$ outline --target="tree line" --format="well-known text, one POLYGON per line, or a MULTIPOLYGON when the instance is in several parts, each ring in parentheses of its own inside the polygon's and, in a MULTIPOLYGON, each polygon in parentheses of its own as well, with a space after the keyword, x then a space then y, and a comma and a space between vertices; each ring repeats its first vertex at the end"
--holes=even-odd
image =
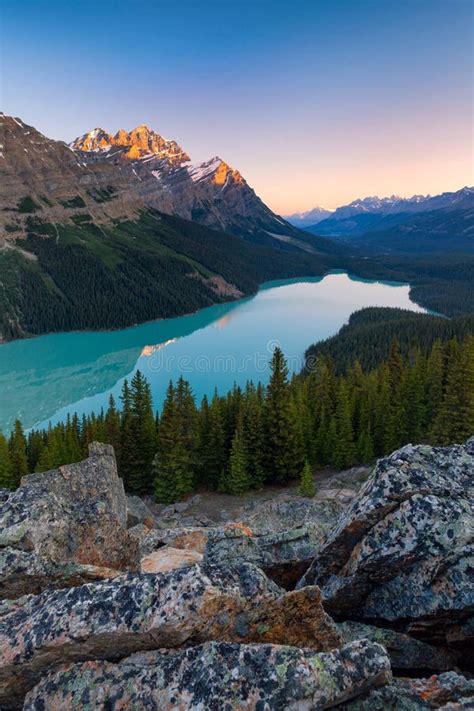
POLYGON ((429 351, 436 340, 447 341, 456 337, 460 342, 467 336, 474 333, 474 314, 447 318, 441 316, 415 312, 399 308, 383 307, 367 307, 354 312, 336 335, 311 345, 305 353, 305 359, 310 369, 318 355, 330 356, 336 373, 343 374, 358 359, 365 372, 371 370, 388 357, 393 340, 397 338, 402 356, 406 358, 415 343, 425 352, 429 351))
POLYGON ((319 354, 311 371, 290 378, 284 355, 278 347, 273 354, 268 386, 248 382, 245 388, 235 386, 225 395, 215 394, 198 405, 188 382, 182 377, 175 383, 170 382, 161 413, 154 414, 150 386, 138 370, 132 380, 123 384, 120 409, 112 396, 106 411, 79 418, 75 415, 46 430, 33 430, 25 434, 18 420, 8 440, 0 433, 0 486, 15 488, 23 475, 33 471, 44 471, 86 457, 89 442, 96 440, 112 444, 115 449, 119 472, 128 491, 135 494, 154 493, 158 501, 168 503, 182 498, 197 488, 237 494, 260 488, 266 483, 283 484, 300 479, 300 491, 306 495, 314 493, 312 470, 317 466, 328 466, 337 469, 368 463, 408 442, 442 445, 463 441, 474 433, 474 336, 470 335, 463 340, 435 341, 429 351, 423 352, 414 340, 406 355, 402 354, 397 340, 393 340, 388 357, 367 373, 356 360, 342 375, 337 374, 330 356, 319 354))

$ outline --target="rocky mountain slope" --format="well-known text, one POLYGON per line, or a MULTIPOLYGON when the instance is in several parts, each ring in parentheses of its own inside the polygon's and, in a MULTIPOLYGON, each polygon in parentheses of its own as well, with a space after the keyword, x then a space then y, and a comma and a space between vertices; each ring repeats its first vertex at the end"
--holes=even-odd
POLYGON ((44 221, 61 223, 89 214, 96 223, 108 223, 114 218, 135 218, 142 209, 148 207, 196 221, 216 229, 228 231, 256 242, 279 245, 270 234, 298 234, 291 225, 275 214, 260 200, 238 171, 233 169, 217 156, 201 164, 192 164, 189 157, 175 141, 166 139, 142 124, 128 133, 121 129, 113 136, 98 127, 69 144, 50 139, 17 118, 2 115, 2 154, 0 158, 2 177, 0 199, 3 239, 12 239, 18 230, 23 231, 29 214, 34 213, 44 221))
POLYGON ((324 238, 309 238, 267 209, 239 173, 217 158, 196 166, 174 140, 170 141, 141 125, 129 133, 122 130, 113 136, 98 128, 69 145, 48 138, 15 117, 1 116, 0 201, 0 341, 40 333, 62 330, 123 327, 142 321, 179 315, 254 292, 262 280, 320 274, 339 265, 335 256, 346 250, 324 238))
POLYGON ((0 604, 0 704, 6 709, 42 710, 148 708, 285 710, 290 708, 383 711, 471 708, 474 697, 474 683, 470 680, 474 599, 472 578, 474 439, 465 444, 442 448, 409 445, 379 461, 361 489, 336 505, 331 523, 322 504, 297 497, 251 521, 279 522, 270 542, 268 531, 250 528, 250 520, 169 528, 170 510, 155 514, 139 499, 125 497, 111 446, 93 444, 88 461, 24 478, 18 491, 0 493, 0 580, 3 600, 0 604), (310 550, 295 530, 301 525, 314 532, 310 550), (287 530, 288 515, 294 528, 287 530))

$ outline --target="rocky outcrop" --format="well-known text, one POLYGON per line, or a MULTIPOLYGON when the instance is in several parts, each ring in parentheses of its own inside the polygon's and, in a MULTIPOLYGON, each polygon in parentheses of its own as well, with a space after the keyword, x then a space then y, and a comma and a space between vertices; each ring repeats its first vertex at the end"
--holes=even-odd
POLYGON ((460 711, 474 708, 474 681, 454 672, 448 672, 427 678, 415 679, 402 678, 396 680, 380 689, 373 689, 350 702, 341 706, 341 711, 427 711, 431 709, 442 709, 446 711, 460 711))
POLYGON ((189 507, 185 501, 183 508, 178 504, 162 510, 156 520, 156 528, 150 530, 144 525, 135 525, 129 532, 139 540, 141 556, 147 557, 166 547, 191 550, 204 555, 204 560, 209 563, 223 565, 250 562, 264 570, 267 575, 284 588, 291 589, 310 565, 326 536, 332 520, 343 510, 343 506, 334 501, 314 501, 296 496, 285 496, 273 501, 265 502, 250 506, 239 512, 241 520, 229 522, 223 525, 212 524, 207 526, 179 526, 176 522, 174 528, 161 528, 164 521, 169 523, 169 515, 180 513, 187 514, 189 507))
POLYGON ((456 645, 467 649, 472 643, 472 613, 474 608, 473 547, 474 513, 472 504, 474 496, 474 437, 465 444, 442 448, 409 445, 378 461, 374 471, 354 502, 341 518, 299 585, 316 584, 322 588, 326 610, 338 617, 394 626, 427 641, 445 645, 456 638, 456 645))
POLYGON ((380 644, 385 648, 390 657, 392 668, 400 673, 410 670, 410 672, 426 670, 435 671, 447 671, 457 665, 457 655, 448 649, 431 645, 410 636, 397 631, 351 621, 347 621, 336 625, 346 643, 364 638, 380 644))
POLYGON ((20 698, 45 673, 61 663, 98 659, 116 660, 140 650, 195 644, 210 640, 249 642, 254 641, 310 647, 315 651, 330 650, 340 645, 340 637, 334 625, 322 608, 319 590, 311 586, 300 591, 286 593, 273 583, 256 567, 247 564, 239 567, 227 568, 195 566, 167 574, 146 574, 122 576, 110 581, 28 596, 6 609, 1 619, 0 640, 0 707, 20 698))
POLYGON ((213 642, 176 653, 152 652, 134 655, 118 664, 90 662, 66 668, 46 678, 27 695, 24 711, 60 711, 73 708, 86 708, 115 710, 127 708, 136 711, 152 708, 168 711, 183 709, 190 711, 230 709, 234 711, 250 711, 302 709, 328 709, 369 689, 387 683, 391 677, 389 661, 382 646, 363 641, 350 644, 336 652, 316 654, 312 650, 270 645, 247 645, 213 642))
POLYGON ((147 528, 153 528, 156 524, 155 517, 141 497, 132 495, 126 495, 127 528, 131 528, 137 525, 143 524, 147 528))
POLYGON ((96 128, 73 141, 70 147, 76 150, 88 152, 103 152, 108 153, 112 149, 122 149, 121 154, 132 161, 139 158, 152 157, 168 161, 171 165, 177 167, 182 163, 190 160, 189 156, 183 151, 175 141, 166 139, 154 131, 149 129, 144 123, 129 132, 121 129, 114 135, 109 134, 100 128, 96 128))
POLYGON ((120 571, 138 570, 139 562, 138 543, 126 531, 126 501, 122 480, 118 477, 113 447, 94 442, 90 447, 89 458, 79 463, 67 465, 45 473, 28 475, 22 479, 21 486, 0 504, 0 597, 15 597, 29 593, 38 593, 43 587, 77 585, 89 580, 113 577, 120 571))
POLYGON ((263 569, 268 576, 287 589, 294 587, 299 578, 307 568, 316 554, 324 538, 323 529, 318 523, 309 523, 303 526, 268 534, 254 535, 251 529, 245 526, 230 525, 209 530, 204 557, 205 561, 222 564, 226 562, 235 564, 242 561, 251 562, 263 569))
POLYGON ((164 529, 158 528, 150 529, 141 523, 129 529, 130 535, 134 537, 139 542, 140 552, 142 557, 166 547, 172 547, 176 549, 191 550, 196 551, 203 554, 206 548, 209 532, 210 529, 202 527, 178 528, 164 529))
POLYGON ((233 522, 222 526, 161 529, 149 529, 143 525, 137 525, 130 529, 130 534, 139 541, 142 562, 150 560, 160 560, 169 554, 177 563, 196 562, 197 558, 176 555, 175 551, 179 550, 197 553, 206 563, 221 565, 238 565, 245 562, 255 564, 280 586, 289 589, 293 587, 312 561, 324 538, 324 528, 318 523, 309 523, 293 529, 264 534, 256 534, 245 523, 233 522))
POLYGON ((127 504, 111 448, 94 444, 87 461, 24 479, 19 490, 2 497, 3 588, 11 597, 0 602, 0 708, 23 708, 53 711, 75 709, 239 709, 272 710, 338 708, 342 711, 424 711, 438 708, 452 711, 474 707, 474 684, 457 671, 470 668, 469 653, 474 626, 471 559, 473 512, 474 441, 442 449, 410 445, 379 461, 369 479, 330 531, 331 517, 343 504, 289 497, 243 511, 240 520, 207 526, 169 527, 170 518, 183 514, 195 521, 195 503, 170 512, 131 498, 127 504), (439 677, 391 679, 390 661, 396 673, 411 676, 440 671, 439 677), (284 591, 294 583, 295 573, 314 559, 295 590, 284 591), (119 566, 138 566, 141 572, 123 573, 119 566), (104 580, 81 584, 87 575, 104 580))

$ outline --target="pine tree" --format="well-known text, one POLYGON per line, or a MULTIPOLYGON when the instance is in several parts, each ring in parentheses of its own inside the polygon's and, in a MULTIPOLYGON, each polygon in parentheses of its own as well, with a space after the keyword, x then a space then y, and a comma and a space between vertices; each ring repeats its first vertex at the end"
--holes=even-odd
POLYGON ((193 468, 193 453, 188 448, 190 432, 189 428, 183 425, 182 418, 186 400, 189 400, 189 390, 181 383, 180 394, 170 381, 163 408, 158 430, 156 455, 153 461, 154 489, 156 500, 162 503, 171 503, 180 499, 193 490, 194 483, 193 468))
POLYGON ((33 430, 29 433, 27 441, 27 449, 28 471, 33 472, 37 470, 36 468, 45 444, 45 438, 42 432, 33 430))
POLYGON ((191 469, 194 473, 197 464, 196 460, 198 441, 198 421, 195 400, 192 391, 188 382, 181 376, 178 381, 176 389, 176 407, 177 423, 180 431, 183 447, 188 451, 191 469))
POLYGON ((389 380, 392 393, 397 389, 400 384, 403 370, 403 360, 400 351, 400 345, 398 339, 394 338, 391 343, 390 350, 387 362, 389 374, 389 380))
POLYGON ((299 429, 299 434, 300 444, 303 454, 303 458, 315 463, 316 457, 314 442, 313 421, 307 399, 307 389, 301 385, 299 378, 294 377, 291 384, 292 398, 292 408, 294 413, 295 421, 299 429))
POLYGON ((199 481, 212 490, 217 489, 221 474, 226 464, 227 456, 225 444, 225 436, 221 411, 221 405, 217 394, 215 394, 210 405, 205 397, 203 404, 201 408, 198 465, 198 473, 199 481))
POLYGON ((309 382, 307 386, 310 415, 313 420, 313 442, 311 448, 311 462, 322 464, 329 464, 333 461, 335 441, 331 440, 329 431, 332 416, 335 408, 335 385, 331 361, 321 356, 318 356, 313 373, 308 378, 309 382))
POLYGON ((285 482, 290 479, 299 477, 303 464, 300 438, 297 424, 295 423, 289 394, 288 371, 282 351, 276 347, 271 363, 271 375, 265 400, 264 419, 264 465, 267 481, 285 482))
POLYGON ((4 436, 0 431, 0 488, 6 488, 11 489, 15 488, 15 481, 13 475, 12 463, 8 443, 4 436))
POLYGON ((333 463, 338 468, 342 468, 352 466, 355 461, 355 451, 350 398, 346 382, 342 379, 339 386, 337 396, 336 414, 337 432, 337 439, 333 463))
POLYGON ((126 476, 128 490, 134 493, 145 493, 152 490, 152 463, 156 448, 155 418, 153 413, 150 387, 141 372, 137 370, 131 382, 129 400, 128 426, 130 431, 131 440, 128 445, 129 449, 128 458, 128 469, 126 476))
POLYGON ((474 334, 467 337, 462 347, 461 359, 460 366, 462 375, 461 376, 464 383, 464 388, 461 400, 462 425, 458 433, 459 441, 463 441, 474 434, 474 334))
POLYGON ((264 441, 263 422, 263 410, 262 403, 256 390, 253 384, 249 383, 246 389, 245 398, 243 404, 243 432, 247 450, 247 469, 251 487, 259 489, 263 486, 265 479, 265 473, 263 463, 263 445, 264 441))
POLYGON ((14 429, 10 438, 9 445, 11 465, 12 465, 13 488, 18 487, 22 477, 28 473, 28 467, 26 449, 26 440, 21 423, 19 419, 15 420, 14 429))
POLYGON ((82 457, 79 434, 77 428, 77 419, 71 418, 69 414, 67 417, 65 429, 63 433, 63 438, 62 455, 63 460, 61 464, 71 463, 80 461, 82 457))
POLYGON ((235 432, 232 441, 230 456, 227 469, 223 472, 219 486, 220 491, 236 495, 242 494, 250 488, 250 480, 247 465, 248 461, 247 456, 247 451, 243 429, 243 425, 242 416, 239 415, 235 432))
POLYGON ((43 449, 37 465, 36 471, 41 472, 49 471, 58 467, 65 463, 64 440, 64 431, 60 426, 52 427, 50 426, 48 430, 47 441, 45 446, 43 449))
POLYGON ((106 441, 114 447, 114 449, 117 461, 120 461, 121 431, 120 414, 116 406, 114 397, 110 394, 108 408, 105 415, 105 425, 106 441))
POLYGON ((426 422, 428 407, 426 399, 426 363, 418 348, 413 348, 409 356, 409 365, 403 379, 403 401, 404 405, 403 440, 415 443, 421 442, 424 436, 426 428, 426 422))
POLYGON ((401 444, 403 437, 403 433, 405 414, 403 396, 402 398, 404 373, 403 360, 400 351, 398 339, 394 338, 391 345, 389 356, 387 361, 388 373, 388 378, 390 390, 390 397, 386 430, 385 433, 384 452, 392 451, 398 448, 401 444))
POLYGON ((461 441, 461 434, 463 426, 462 404, 465 386, 461 364, 461 350, 457 340, 453 339, 446 346, 446 375, 443 399, 431 431, 436 443, 446 445, 452 442, 461 441))
POLYGON ((364 464, 368 464, 373 460, 374 456, 374 451, 373 442, 371 434, 370 429, 363 429, 360 433, 357 443, 357 455, 358 461, 364 464))
POLYGON ((243 400, 243 396, 241 388, 234 383, 232 390, 228 392, 223 404, 223 421, 225 436, 226 451, 228 455, 230 454, 231 444, 237 424, 237 420, 241 412, 243 400))
MULTIPOLYGON (((427 405, 427 419, 432 424, 440 410, 443 398, 445 370, 443 343, 438 339, 434 343, 427 361, 426 383, 427 391, 426 395, 427 405)), ((429 437, 432 438, 431 428, 429 437)))
POLYGON ((315 486, 314 479, 311 467, 307 459, 301 473, 300 482, 299 486, 298 491, 301 496, 311 498, 315 496, 316 490, 315 486))
POLYGON ((387 365, 384 362, 375 373, 377 385, 376 395, 374 405, 374 425, 373 436, 375 455, 382 455, 389 451, 390 441, 394 439, 394 435, 391 431, 392 422, 391 417, 391 399, 389 373, 387 365))
POLYGON ((176 450, 178 442, 178 434, 176 430, 176 414, 175 391, 172 381, 170 381, 167 391, 158 428, 157 441, 157 451, 153 461, 154 489, 155 497, 158 502, 169 504, 178 499, 178 488, 176 479, 179 474, 174 465, 173 454, 176 450))

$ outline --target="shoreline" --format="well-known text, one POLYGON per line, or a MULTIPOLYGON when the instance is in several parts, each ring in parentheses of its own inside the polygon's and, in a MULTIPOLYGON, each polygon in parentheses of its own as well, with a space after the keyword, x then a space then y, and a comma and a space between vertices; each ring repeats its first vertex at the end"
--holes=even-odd
POLYGON ((345 274, 351 279, 371 283, 380 283, 392 286, 408 286, 410 300, 425 311, 429 315, 450 318, 444 314, 433 312, 421 303, 411 298, 412 285, 409 281, 387 280, 387 279, 363 277, 343 268, 339 269, 335 268, 327 271, 320 275, 309 275, 269 280, 259 284, 256 290, 237 298, 226 300, 188 312, 165 317, 160 317, 123 326, 95 329, 75 329, 64 331, 51 331, 35 334, 25 334, 24 336, 8 340, 0 338, 0 354, 3 347, 14 343, 63 334, 86 334, 113 333, 135 329, 146 324, 157 323, 173 319, 190 317, 211 308, 228 304, 239 304, 253 297, 266 288, 274 288, 281 282, 285 282, 287 286, 292 283, 299 283, 312 280, 322 281, 328 276, 338 274, 345 274))

